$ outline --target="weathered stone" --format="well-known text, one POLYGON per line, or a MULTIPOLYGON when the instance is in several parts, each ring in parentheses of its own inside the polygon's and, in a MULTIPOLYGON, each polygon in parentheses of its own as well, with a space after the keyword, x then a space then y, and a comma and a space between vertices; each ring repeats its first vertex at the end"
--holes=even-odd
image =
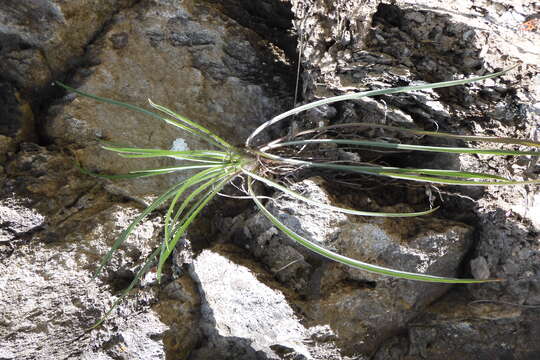
POLYGON ((437 359, 460 360, 511 358, 518 359, 534 359, 540 355, 540 347, 535 340, 540 334, 538 311, 532 308, 521 307, 517 304, 493 302, 471 302, 462 291, 458 296, 454 295, 443 301, 438 302, 426 310, 425 314, 416 320, 409 327, 407 336, 399 336, 388 340, 374 356, 374 360, 410 360, 422 358, 429 359, 437 359))
POLYGON ((103 27, 118 10, 133 4, 135 0, 116 0, 103 2, 99 0, 83 1, 76 0, 67 2, 55 0, 46 0, 40 1, 25 0, 21 1, 6 1, 0 9, 0 67, 0 72, 3 78, 12 82, 26 91, 33 91, 46 85, 58 74, 63 73, 76 63, 76 60, 84 55, 86 46, 101 31, 103 27))
MULTIPOLYGON (((158 1, 137 6, 116 17, 114 23, 92 49, 97 65, 89 69, 89 76, 79 81, 81 90, 148 108, 147 98, 208 127, 234 144, 241 144, 253 129, 277 111, 280 102, 265 89, 279 85, 280 81, 271 70, 270 58, 266 58, 255 34, 202 3, 193 1, 177 2, 158 1), (269 80, 264 87, 258 81, 265 78, 269 80), (261 68, 261 62, 268 65, 268 69, 261 68)), ((154 118, 85 98, 69 96, 69 104, 57 106, 47 126, 47 133, 56 143, 77 148, 76 155, 82 165, 103 172, 123 173, 136 169, 157 167, 170 164, 171 160, 124 161, 111 152, 99 149, 96 139, 104 139, 116 143, 142 147, 170 149, 176 141, 182 140, 186 149, 204 149, 210 146, 199 139, 154 118)), ((167 187, 182 176, 172 176, 125 181, 109 187, 116 192, 136 196, 154 193, 167 187)))
POLYGON ((36 139, 34 117, 32 110, 28 102, 24 100, 14 87, 7 83, 0 82, 0 161, 5 160, 5 156, 8 151, 13 151, 16 143, 23 141, 31 141, 36 139))
POLYGON ((162 323, 169 328, 163 332, 163 344, 167 359, 186 359, 195 348, 201 339, 201 335, 198 329, 200 314, 199 310, 200 306, 200 298, 197 285, 189 276, 186 275, 174 280, 165 286, 157 304, 152 309, 158 314, 162 323))
POLYGON ((92 277, 102 256, 108 251, 120 233, 140 211, 133 203, 115 205, 110 196, 99 191, 94 182, 73 168, 71 159, 62 154, 48 151, 36 145, 23 144, 22 149, 7 166, 7 172, 0 195, 0 316, 0 357, 7 359, 66 358, 97 359, 129 358, 138 359, 163 359, 169 348, 186 353, 193 347, 197 335, 184 330, 193 327, 196 320, 193 310, 197 305, 197 301, 189 298, 189 281, 184 278, 178 280, 186 295, 182 297, 165 297, 161 307, 152 312, 148 306, 158 301, 151 282, 133 298, 126 299, 100 328, 88 331, 105 313, 116 299, 116 293, 127 286, 141 263, 156 244, 156 235, 161 225, 153 219, 143 222, 117 253, 98 279, 92 277), (170 341, 183 332, 193 337, 186 336, 174 347, 170 341), (172 309, 183 310, 171 316, 172 309))
MULTIPOLYGON (((214 344, 225 357, 251 356, 262 342, 222 337, 206 313, 200 330, 198 289, 186 274, 165 285, 157 297, 151 273, 144 281, 143 291, 123 305, 102 329, 84 333, 115 300, 115 291, 124 288, 143 258, 157 243, 158 221, 148 220, 119 253, 99 280, 92 280, 89 274, 119 232, 140 210, 136 204, 105 195, 91 178, 81 176, 62 151, 74 149, 85 166, 102 171, 126 171, 145 166, 157 166, 167 162, 123 163, 109 153, 95 153, 95 137, 138 146, 174 147, 202 145, 151 120, 70 95, 51 110, 46 129, 42 121, 47 107, 41 100, 57 96, 42 89, 60 74, 84 90, 145 106, 147 96, 197 120, 239 144, 259 122, 280 111, 278 102, 284 83, 257 45, 269 41, 283 48, 290 61, 295 56, 287 29, 291 14, 272 16, 290 5, 278 0, 182 1, 13 1, 7 0, 0 7, 0 131, 0 143, 0 320, 0 358, 162 359, 192 356, 215 358, 214 344), (61 145, 54 152, 18 141, 33 139, 34 116, 41 140, 61 145)), ((532 186, 477 189, 443 187, 379 192, 375 198, 382 209, 395 209, 395 204, 405 202, 416 208, 429 192, 445 199, 437 215, 475 225, 476 252, 469 254, 472 275, 478 278, 501 277, 505 282, 453 288, 438 305, 425 309, 426 304, 447 288, 380 278, 326 261, 291 243, 260 217, 246 213, 223 222, 233 225, 234 240, 250 249, 268 271, 255 267, 249 259, 243 263, 260 280, 273 276, 287 288, 270 281, 248 283, 265 294, 285 294, 291 309, 308 325, 331 324, 303 330, 309 355, 315 359, 345 359, 339 350, 372 352, 378 342, 387 339, 375 359, 444 358, 448 359, 537 358, 538 317, 536 307, 540 302, 538 230, 538 191, 532 186)), ((424 128, 492 136, 515 136, 539 140, 538 123, 540 113, 539 32, 534 22, 540 9, 534 1, 452 1, 433 0, 361 1, 292 0, 302 50, 301 98, 305 101, 346 92, 458 78, 490 72, 523 61, 523 65, 501 78, 455 88, 382 97, 312 110, 303 120, 308 126, 353 121, 409 124, 424 128)), ((431 272, 452 274, 468 240, 466 227, 443 221, 356 221, 308 209, 282 198, 272 210, 297 231, 323 238, 327 245, 346 254, 413 271, 427 267, 431 272), (445 248, 440 234, 450 228, 451 247, 445 248), (430 247, 432 240, 442 254, 430 247)), ((538 178, 539 168, 534 157, 428 156, 410 153, 399 159, 401 165, 486 171, 516 178, 538 178)), ((170 180, 110 185, 111 191, 129 196, 160 191, 170 180)), ((309 357, 286 341, 277 340, 254 355, 263 358, 309 357)), ((362 131, 360 136, 432 144, 432 140, 406 137, 378 130, 362 131)), ((366 161, 365 154, 339 150, 331 160, 366 161)), ((373 195, 353 196, 350 192, 338 198, 344 203, 378 207, 363 201, 373 195)), ((179 249, 173 263, 190 264, 192 252, 179 249)), ((226 269, 245 275, 248 270, 221 257, 226 269)), ((221 250, 220 255, 236 260, 239 256, 221 250)), ((281 297, 277 309, 286 308, 287 300, 281 297)), ((313 195, 327 196, 315 188, 313 195)), ((246 298, 236 304, 251 304, 246 298)))
POLYGON ((249 261, 238 265, 230 260, 239 249, 234 247, 220 247, 209 250, 204 250, 195 260, 190 268, 190 273, 199 285, 202 303, 201 329, 208 341, 191 355, 193 359, 280 359, 284 358, 305 359, 310 356, 308 350, 302 342, 308 334, 284 296, 279 290, 270 287, 258 280, 260 270, 254 273, 249 267, 249 261), (278 355, 285 350, 287 357, 278 355))
POLYGON ((209 0, 210 3, 218 8, 222 12, 236 21, 245 28, 251 29, 264 39, 276 45, 279 50, 283 50, 286 56, 290 59, 296 57, 296 34, 291 29, 293 28, 292 23, 294 16, 291 10, 292 3, 288 1, 272 0, 263 0, 256 2, 249 0, 229 0, 225 1, 217 0, 209 0))
MULTIPOLYGON (((347 353, 359 352, 366 353, 373 352, 380 341, 401 328, 431 302, 448 290, 449 286, 388 278, 343 266, 323 259, 298 245, 273 229, 260 213, 246 221, 246 230, 235 240, 248 248, 269 267, 276 277, 306 297, 306 301, 295 302, 307 316, 310 325, 330 325, 337 335, 337 341, 347 353)), ((268 205, 271 211, 287 226, 299 234, 343 255, 368 262, 405 271, 455 277, 461 260, 471 244, 472 229, 466 225, 436 218, 376 219, 357 217, 329 211, 323 211, 286 196, 280 196, 268 205)), ((295 184, 294 189, 305 196, 326 203, 332 203, 331 197, 321 186, 321 179, 315 179, 295 184)), ((382 207, 379 211, 410 211, 405 205, 391 209, 382 207)))
MULTIPOLYGON (((87 332, 88 328, 97 322, 115 300, 114 290, 93 278, 92 274, 100 257, 107 251, 115 237, 129 220, 123 207, 99 210, 102 205, 96 205, 74 214, 61 225, 52 239, 45 233, 36 232, 26 240, 29 244, 19 242, 16 247, 1 263, 0 315, 3 321, 0 331, 0 355, 6 359, 65 358, 73 357, 84 358, 116 358, 113 353, 121 354, 136 359, 162 359, 164 350, 160 338, 167 327, 158 320, 156 313, 135 314, 141 306, 145 306, 154 296, 148 291, 136 301, 131 300, 121 305, 113 318, 100 329, 87 332)), ((136 260, 145 255, 145 243, 153 234, 152 223, 147 223, 135 234, 140 243, 129 245, 120 251, 123 260, 111 262, 126 268, 126 262, 136 260)), ((121 289, 126 286, 125 280, 115 278, 117 266, 106 269, 108 281, 121 289)), ((33 222, 37 223, 41 221, 39 216, 34 215, 33 222)), ((30 215, 34 209, 27 209, 30 215)), ((7 227, 8 232, 15 231, 7 227)))

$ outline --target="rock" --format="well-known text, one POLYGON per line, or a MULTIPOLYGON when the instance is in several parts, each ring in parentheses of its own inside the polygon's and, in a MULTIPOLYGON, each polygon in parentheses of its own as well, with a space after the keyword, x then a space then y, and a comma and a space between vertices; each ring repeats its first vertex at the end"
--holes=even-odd
MULTIPOLYGON (((110 244, 103 244, 105 227, 110 226, 117 229, 126 224, 114 222, 120 219, 109 211, 97 212, 94 223, 90 224, 87 219, 90 211, 95 210, 91 208, 80 213, 74 214, 57 234, 59 239, 40 241, 38 232, 28 244, 19 244, 0 265, 2 273, 0 296, 0 310, 3 321, 0 331, 0 346, 2 357, 8 359, 65 358, 76 356, 80 358, 116 358, 121 355, 136 359, 162 359, 164 350, 160 335, 168 328, 158 320, 156 313, 149 312, 137 314, 154 297, 149 292, 135 301, 131 300, 121 305, 113 318, 100 329, 88 332, 88 328, 97 322, 115 300, 114 289, 91 277, 99 258, 110 244), (67 228, 73 232, 69 235, 62 233, 67 228), (109 219, 109 223, 104 222, 105 217, 109 219)), ((124 251, 124 259, 129 261, 131 255, 144 249, 140 244, 136 249, 124 251)), ((144 234, 144 228, 136 233, 143 242, 152 232, 144 234)), ((111 275, 108 279, 112 285, 121 280, 111 275)), ((118 234, 117 230, 107 233, 112 237, 118 234)), ((115 284, 122 289, 126 284, 115 284)), ((34 216, 35 222, 39 222, 40 218, 34 216)), ((110 267, 108 273, 115 274, 110 267)))
POLYGON ((492 302, 471 302, 463 292, 458 296, 452 296, 448 299, 438 302, 432 306, 418 319, 409 327, 407 336, 401 336, 389 339, 380 349, 374 357, 375 360, 409 360, 423 358, 457 360, 501 358, 508 357, 518 359, 531 359, 537 357, 540 352, 540 348, 534 340, 540 332, 538 312, 515 304, 492 302))
POLYGON ((530 226, 518 217, 511 213, 504 212, 500 209, 496 210, 481 209, 481 221, 479 225, 479 243, 475 252, 477 256, 484 258, 486 271, 490 272, 492 277, 501 278, 505 280, 504 282, 468 287, 476 299, 487 300, 497 300, 520 304, 537 305, 540 300, 539 278, 537 267, 540 262, 540 252, 537 245, 538 239, 538 234, 532 230, 530 226))
MULTIPOLYGON (((157 1, 146 4, 141 4, 118 15, 109 29, 93 45, 90 53, 96 65, 78 73, 74 80, 79 90, 149 108, 147 98, 205 126, 236 145, 243 143, 253 129, 278 111, 280 103, 270 88, 280 86, 279 76, 263 85, 260 80, 275 77, 270 60, 258 42, 259 37, 203 3, 192 1, 173 3, 166 1, 157 1)), ((152 168, 174 164, 170 159, 165 160, 125 161, 108 151, 99 149, 96 139, 103 139, 116 143, 140 147, 169 149, 180 140, 186 144, 185 149, 207 149, 210 145, 154 118, 85 98, 68 95, 51 113, 45 132, 58 144, 75 148, 77 157, 83 166, 100 172, 121 173, 143 168, 152 168)), ((186 175, 169 176, 117 182, 108 188, 113 192, 136 197, 164 190, 186 175)))
POLYGON ((191 355, 193 359, 281 359, 285 358, 304 359, 309 358, 309 353, 302 341, 308 334, 306 329, 301 324, 282 292, 261 282, 258 273, 251 271, 248 264, 237 264, 230 260, 239 249, 228 246, 205 250, 197 257, 190 268, 191 275, 198 284, 202 300, 202 309, 201 329, 208 341, 191 355))
POLYGON ((286 57, 291 59, 296 57, 296 34, 290 30, 293 28, 292 21, 294 16, 291 10, 292 2, 286 2, 270 0, 263 0, 256 3, 249 0, 229 0, 225 1, 215 0, 209 0, 212 5, 244 27, 255 31, 258 35, 276 45, 278 51, 283 50, 286 57))
MULTIPOLYGON (((242 244, 271 269, 275 277, 304 296, 306 300, 296 302, 308 319, 310 326, 329 324, 337 336, 337 342, 346 354, 374 352, 379 342, 400 329, 430 303, 446 292, 449 287, 444 285, 393 279, 350 268, 325 260, 294 243, 284 235, 274 230, 260 213, 246 220, 244 235, 237 235, 236 242, 242 244)), ((268 204, 269 209, 286 225, 298 234, 314 240, 326 247, 346 256, 383 266, 411 272, 426 273, 443 276, 456 276, 461 260, 471 244, 472 229, 466 225, 432 217, 420 218, 386 219, 362 218, 329 211, 320 211, 315 208, 283 195, 268 204)), ((334 203, 331 196, 323 189, 321 178, 295 184, 294 189, 305 196, 327 203, 334 203)), ((391 211, 407 211, 405 207, 379 209, 391 211)))
POLYGON ((14 147, 14 142, 12 138, 2 135, 0 135, 0 162, 5 163, 8 154, 14 147))
MULTIPOLYGON (((276 197, 277 205, 268 207, 292 228, 344 254, 407 270, 466 276, 469 269, 475 278, 500 277, 504 282, 479 285, 447 287, 382 278, 329 262, 290 242, 261 216, 242 210, 242 205, 210 207, 204 220, 189 235, 196 252, 207 246, 194 264, 188 240, 176 252, 164 283, 158 287, 152 272, 100 329, 86 331, 108 308, 158 242, 161 222, 151 216, 124 246, 98 279, 90 278, 97 262, 119 233, 141 209, 138 203, 161 191, 179 177, 107 184, 108 193, 92 178, 81 175, 73 165, 73 153, 90 170, 116 172, 171 164, 173 159, 130 163, 98 150, 96 138, 142 147, 198 148, 204 145, 151 119, 68 94, 49 86, 52 80, 63 80, 83 90, 144 106, 148 97, 204 124, 239 146, 252 129, 291 103, 296 54, 290 23, 292 18, 301 43, 300 101, 377 88, 407 85, 479 75, 522 62, 521 66, 501 78, 449 89, 388 96, 321 107, 295 119, 292 132, 302 128, 355 121, 403 125, 468 134, 539 139, 537 130, 540 111, 539 32, 534 22, 540 9, 535 2, 502 0, 486 1, 397 0, 387 4, 380 1, 299 1, 193 0, 37 1, 5 1, 0 10, 0 274, 0 359, 62 358, 101 359, 224 358, 321 359, 406 359, 429 358, 465 359, 509 357, 539 358, 537 306, 540 302, 538 192, 534 186, 499 187, 480 190, 454 187, 344 190, 339 185, 324 191, 320 182, 304 183, 298 188, 324 201, 377 210, 423 210, 427 197, 445 199, 435 218, 405 220, 356 219, 302 207, 290 199, 276 197), (196 284, 184 270, 198 267, 204 280, 196 284), (230 245, 211 245, 229 238, 248 252, 230 245), (462 269, 459 264, 470 244, 474 245, 462 269), (241 291, 234 295, 225 284, 241 291), (234 314, 232 304, 243 310, 234 314), (252 308, 252 298, 261 300, 252 308)), ((536 179, 540 171, 535 157, 429 156, 412 153, 383 159, 393 165, 452 168, 536 179)), ((442 142, 372 129, 357 133, 362 137, 432 145, 442 142)), ((379 155, 327 147, 323 153, 331 159, 370 162, 379 155)), ((448 140, 450 146, 464 145, 448 140)))
POLYGON ((23 141, 31 141, 36 139, 34 117, 29 103, 23 99, 20 93, 12 86, 6 82, 0 82, 0 161, 5 161, 6 153, 14 150, 16 143, 23 141))
POLYGON ((165 352, 166 358, 175 359, 186 359, 201 341, 201 334, 198 328, 200 317, 200 298, 197 285, 187 274, 174 280, 165 286, 157 304, 152 308, 159 316, 160 321, 168 327, 163 333, 163 345, 165 352))
POLYGON ((25 234, 40 228, 44 222, 44 216, 42 215, 34 209, 26 207, 25 205, 14 198, 6 198, 0 200, 0 222, 2 225, 0 237, 0 243, 7 243, 25 234))
MULTIPOLYGON (((500 78, 471 85, 426 92, 383 97, 385 110, 378 108, 360 101, 333 105, 339 110, 335 122, 366 122, 392 123, 397 121, 388 115, 395 108, 410 116, 417 127, 466 134, 539 139, 537 135, 539 86, 538 82, 539 33, 534 29, 525 29, 523 22, 536 17, 538 6, 528 2, 480 2, 473 8, 468 1, 455 1, 450 4, 440 1, 399 0, 388 4, 374 4, 366 7, 366 18, 371 19, 371 32, 356 36, 352 30, 354 43, 339 42, 338 37, 329 35, 343 33, 348 20, 318 18, 317 12, 302 12, 300 7, 293 7, 298 20, 306 20, 305 30, 314 34, 304 45, 304 97, 306 101, 347 92, 412 84, 418 81, 431 82, 484 74, 522 62, 523 66, 500 78)), ((539 304, 538 267, 540 263, 535 198, 537 190, 531 187, 517 186, 476 189, 464 187, 460 189, 439 187, 445 199, 440 215, 476 226, 475 241, 478 246, 472 257, 471 270, 477 278, 493 277, 504 278, 505 282, 467 286, 468 295, 476 299, 535 305, 539 304)), ((382 348, 378 355, 382 358, 447 358, 475 358, 477 353, 488 358, 500 356, 492 351, 489 338, 503 338, 514 325, 514 329, 525 329, 532 323, 527 316, 517 315, 511 324, 487 329, 488 322, 470 327, 458 323, 442 324, 440 333, 433 324, 418 328, 410 327, 409 331, 422 350, 409 349, 404 338, 387 340, 394 345, 382 348), (442 339, 451 338, 451 346, 445 347, 442 339), (437 351, 430 350, 430 341, 424 339, 432 339, 437 351)), ((399 158, 398 166, 449 168, 491 173, 518 179, 539 177, 535 159, 462 155, 458 157, 412 155, 399 158)), ((505 354, 514 349, 522 358, 535 355, 518 346, 512 345, 496 351, 505 354)), ((422 143, 428 145, 445 143, 427 138, 422 143)), ((323 1, 315 2, 317 8, 324 8, 323 1)), ((395 134, 385 133, 387 137, 395 138, 395 134)), ((463 145, 449 142, 450 146, 463 145)))
POLYGON ((66 69, 76 64, 78 58, 84 56, 85 48, 119 9, 129 6, 135 2, 134 0, 116 0, 104 2, 97 0, 87 1, 77 0, 68 2, 24 0, 6 3, 0 10, 0 50, 0 72, 3 78, 15 84, 26 92, 32 92, 47 85, 58 74, 66 72, 66 69))
POLYGON ((470 261, 471 272, 472 274, 476 279, 489 279, 490 275, 488 264, 486 260, 483 256, 480 256, 470 261))
POLYGON ((92 277, 101 257, 107 252, 119 234, 141 210, 133 203, 115 204, 111 196, 99 191, 94 181, 73 168, 71 159, 60 153, 47 150, 34 144, 23 144, 21 149, 7 165, 7 171, 0 195, 0 311, 0 356, 5 359, 68 358, 95 359, 163 359, 169 348, 187 353, 197 340, 196 333, 185 331, 195 326, 196 293, 189 298, 189 280, 178 279, 186 296, 166 298, 154 312, 149 307, 159 299, 151 282, 123 303, 99 329, 88 331, 105 313, 116 299, 119 291, 127 286, 143 260, 155 246, 160 225, 154 218, 144 221, 120 249, 98 279, 92 277), (175 346, 170 341, 186 334, 175 346), (182 310, 171 315, 172 309, 182 310))

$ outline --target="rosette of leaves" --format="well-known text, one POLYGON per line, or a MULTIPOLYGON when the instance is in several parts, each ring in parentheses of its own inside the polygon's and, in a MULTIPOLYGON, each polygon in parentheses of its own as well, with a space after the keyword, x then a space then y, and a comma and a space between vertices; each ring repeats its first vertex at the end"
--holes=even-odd
POLYGON ((157 264, 157 280, 161 279, 164 264, 179 241, 192 223, 210 201, 229 183, 237 177, 243 177, 247 184, 246 193, 272 224, 294 241, 320 255, 348 266, 382 275, 417 281, 441 283, 479 283, 497 281, 501 279, 469 279, 442 277, 433 275, 407 272, 371 264, 344 256, 323 247, 316 242, 299 235, 284 224, 266 208, 261 197, 255 193, 253 183, 258 182, 322 210, 342 212, 350 215, 386 217, 410 217, 428 215, 439 208, 433 208, 420 212, 398 213, 365 211, 335 206, 311 199, 290 189, 267 170, 282 167, 320 169, 435 184, 487 186, 505 186, 540 183, 540 180, 515 180, 492 174, 445 169, 401 168, 369 164, 346 163, 302 158, 301 153, 287 150, 324 144, 354 147, 358 150, 365 149, 382 149, 461 154, 480 154, 498 156, 540 155, 540 152, 483 148, 428 146, 397 143, 385 141, 361 140, 324 136, 332 130, 360 127, 380 128, 409 134, 461 140, 465 142, 478 142, 539 147, 540 143, 511 138, 460 135, 367 123, 347 123, 316 128, 275 140, 261 146, 252 146, 254 138, 267 128, 291 116, 323 105, 366 97, 461 85, 499 76, 511 70, 512 68, 479 77, 428 84, 384 89, 353 93, 328 98, 306 104, 280 114, 258 127, 247 139, 243 148, 234 146, 205 127, 162 106, 149 101, 152 111, 129 104, 85 93, 60 83, 67 90, 103 102, 116 105, 145 114, 186 132, 208 144, 209 150, 192 150, 180 151, 125 147, 103 144, 102 148, 116 153, 125 158, 174 157, 181 162, 176 166, 141 170, 122 175, 97 175, 106 178, 133 178, 153 176, 185 171, 196 171, 194 174, 179 182, 158 197, 123 231, 99 265, 95 274, 99 274, 117 250, 146 216, 166 203, 170 202, 166 212, 163 240, 160 245, 147 259, 130 284, 116 301, 106 316, 153 266, 157 264))

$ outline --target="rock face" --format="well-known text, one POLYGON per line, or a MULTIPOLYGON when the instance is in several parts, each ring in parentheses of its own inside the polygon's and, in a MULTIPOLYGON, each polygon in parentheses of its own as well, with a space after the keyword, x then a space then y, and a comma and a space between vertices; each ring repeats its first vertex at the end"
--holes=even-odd
MULTIPOLYGON (((78 72, 74 81, 82 91, 148 108, 147 98, 205 126, 234 144, 241 144, 252 130, 280 108, 279 102, 267 91, 273 88, 279 90, 283 82, 278 73, 273 73, 273 60, 260 44, 264 41, 256 35, 202 2, 190 1, 180 3, 157 1, 140 4, 114 17, 110 26, 100 39, 93 43, 87 57, 93 65, 78 72)), ((79 97, 75 100, 71 97, 68 104, 54 107, 47 125, 47 135, 57 143, 76 148, 76 155, 83 166, 104 172, 123 173, 145 166, 149 168, 164 166, 164 161, 133 162, 122 160, 107 151, 99 149, 96 139, 139 147, 170 149, 175 144, 183 144, 179 150, 210 148, 208 144, 156 119, 117 107, 100 104, 93 100, 79 97)), ((179 178, 162 177, 137 181, 121 182, 114 186, 118 192, 135 196, 166 189, 179 178)))
MULTIPOLYGON (((420 92, 340 105, 307 116, 308 121, 319 123, 357 121, 394 124, 399 123, 413 123, 418 127, 494 136, 515 136, 538 140, 537 130, 539 93, 538 50, 539 31, 534 25, 538 7, 528 2, 481 2, 473 8, 466 1, 444 2, 427 2, 413 0, 382 4, 372 3, 367 15, 371 22, 371 30, 363 33, 350 19, 331 20, 320 15, 329 6, 324 2, 313 1, 309 12, 302 12, 302 7, 294 7, 298 17, 304 19, 303 31, 311 35, 304 45, 304 95, 308 99, 340 94, 357 89, 367 89, 437 81, 485 73, 512 65, 520 60, 523 65, 514 73, 502 78, 462 87, 420 92), (510 84, 516 85, 516 90, 509 91, 510 84)), ((442 214, 475 226, 477 248, 470 260, 471 273, 479 278, 498 277, 508 279, 501 283, 467 287, 464 294, 474 300, 502 301, 499 306, 502 313, 538 304, 538 234, 536 204, 537 189, 525 187, 495 187, 483 190, 473 189, 441 189, 449 196, 444 202, 442 214)), ((409 341, 390 341, 391 346, 382 348, 377 357, 394 359, 499 357, 511 352, 519 358, 527 358, 539 350, 517 341, 507 341, 504 349, 489 350, 486 339, 503 337, 514 329, 517 333, 529 328, 534 335, 535 310, 520 312, 494 322, 476 321, 468 325, 453 319, 446 325, 439 325, 440 321, 454 311, 449 306, 444 315, 421 318, 418 327, 409 326, 409 341), (446 347, 444 334, 452 334, 452 341, 446 347)), ((401 164, 426 167, 452 167, 472 171, 497 171, 504 176, 537 178, 538 170, 535 159, 508 159, 465 156, 411 156, 401 160, 401 164)), ((333 5, 336 13, 342 8, 355 9, 351 1, 333 5)), ((375 132, 366 132, 365 137, 396 136, 375 132)), ((433 144, 429 139, 423 139, 423 144, 433 144)))
POLYGON ((2 227, 0 268, 2 272, 0 298, 2 325, 0 329, 0 356, 5 359, 66 358, 114 358, 114 352, 124 352, 133 358, 161 359, 164 352, 160 334, 166 329, 154 312, 135 314, 136 310, 156 296, 147 290, 145 295, 122 308, 126 316, 123 321, 118 318, 99 330, 92 332, 87 331, 104 313, 115 299, 113 285, 126 286, 121 274, 131 268, 155 240, 156 223, 149 221, 142 225, 128 246, 122 249, 120 261, 114 261, 102 277, 104 281, 97 281, 91 277, 99 259, 110 246, 121 229, 135 214, 134 204, 115 205, 107 195, 96 191, 93 182, 82 178, 66 157, 34 145, 26 145, 6 168, 8 177, 3 179, 0 219, 2 227))
POLYGON ((201 309, 202 318, 200 325, 203 333, 208 340, 204 347, 194 352, 192 359, 209 359, 213 358, 228 359, 280 359, 279 354, 304 360, 310 354, 302 341, 308 337, 308 332, 302 325, 284 296, 279 291, 266 286, 246 267, 232 262, 220 252, 230 257, 234 253, 235 247, 204 250, 195 260, 190 271, 192 276, 198 284, 203 299, 201 309))
POLYGON ((97 138, 151 147, 200 146, 200 142, 183 139, 184 134, 175 134, 166 126, 126 112, 101 108, 94 103, 68 96, 51 107, 42 101, 60 94, 45 87, 54 79, 67 79, 70 84, 90 92, 140 104, 150 97, 202 122, 235 143, 242 142, 248 131, 280 108, 279 96, 284 86, 260 37, 203 3, 155 1, 138 4, 134 1, 90 2, 9 2, 0 9, 0 57, 2 104, 0 127, 0 173, 2 186, 0 213, 1 306, 0 357, 7 359, 80 359, 184 359, 199 342, 199 293, 187 272, 157 288, 151 278, 143 280, 143 288, 122 304, 100 329, 88 331, 110 307, 120 293, 129 283, 145 258, 156 247, 161 226, 157 217, 143 223, 97 279, 91 277, 101 259, 119 234, 140 211, 138 204, 128 200, 134 196, 159 193, 161 183, 140 183, 130 187, 119 185, 107 187, 113 192, 133 195, 128 198, 118 198, 105 191, 100 183, 81 174, 74 166, 73 153, 86 166, 106 171, 123 172, 140 166, 118 162, 107 153, 95 153, 97 138), (25 141, 38 141, 57 144, 45 148, 25 141))
POLYGON ((537 309, 524 307, 508 303, 484 301, 473 301, 463 292, 458 292, 432 306, 409 326, 407 336, 399 336, 388 340, 380 349, 373 358, 377 360, 432 358, 467 359, 513 358, 518 359, 534 359, 540 354, 537 347, 532 346, 539 331, 537 309))
MULTIPOLYGON (((269 267, 276 278, 294 289, 306 299, 295 302, 301 309, 310 325, 329 325, 338 336, 340 347, 349 353, 368 353, 375 350, 379 342, 400 329, 422 309, 445 292, 448 286, 409 281, 400 281, 346 267, 324 259, 295 244, 283 234, 277 232, 262 214, 255 214, 245 222, 245 227, 236 233, 235 241, 252 251, 254 255, 269 267)), ((461 260, 468 249, 472 238, 472 229, 466 225, 430 217, 426 218, 374 220, 367 218, 323 211, 291 198, 280 196, 269 207, 276 217, 295 232, 347 257, 411 272, 426 273, 443 276, 455 276, 461 260)), ((326 203, 332 203, 320 179, 298 182, 293 189, 307 197, 326 203)), ((383 209, 389 211, 406 211, 406 205, 392 209, 383 209)))
POLYGON ((115 13, 134 4, 135 0, 116 0, 104 2, 98 0, 86 1, 74 1, 66 2, 54 0, 37 1, 25 0, 23 1, 6 1, 0 10, 0 20, 2 24, 0 31, 0 71, 3 79, 15 83, 18 87, 28 91, 46 86, 55 76, 75 65, 75 60, 84 55, 86 45, 96 36, 115 13))
MULTIPOLYGON (((4 0, 0 8, 0 359, 283 359, 378 360, 540 358, 538 305, 540 301, 539 195, 535 186, 485 188, 390 187, 386 182, 366 182, 366 186, 351 188, 349 179, 322 180, 319 173, 303 173, 295 189, 322 202, 375 211, 420 211, 434 198, 442 198, 442 207, 434 216, 403 220, 359 218, 309 207, 282 195, 269 193, 268 208, 293 230, 347 256, 403 270, 447 276, 504 277, 503 283, 452 287, 397 280, 353 270, 314 255, 278 232, 264 217, 235 199, 223 200, 208 211, 178 248, 159 285, 151 272, 100 328, 89 330, 111 306, 161 239, 162 213, 145 220, 96 279, 91 276, 102 257, 129 222, 141 211, 140 202, 164 189, 179 177, 154 178, 105 184, 80 173, 74 165, 75 159, 91 170, 116 173, 171 164, 172 160, 129 162, 99 149, 97 140, 151 148, 207 148, 205 144, 146 116, 63 92, 49 84, 57 79, 84 91, 148 108, 147 97, 202 124, 238 145, 257 125, 292 105, 297 57, 301 63, 299 98, 304 101, 356 91, 480 75, 521 62, 520 67, 500 78, 455 88, 409 93, 325 106, 294 119, 291 129, 360 121, 491 136, 514 136, 539 140, 540 91, 538 5, 528 1, 449 1, 400 0, 392 1, 260 0, 110 1, 4 0)), ((540 171, 534 157, 430 156, 412 153, 387 160, 403 166, 452 168, 536 179, 540 171)), ((368 129, 358 135, 368 138, 388 138, 428 145, 436 141, 368 129)), ((370 161, 372 155, 321 149, 334 160, 370 161)), ((292 130, 275 127, 280 136, 292 130)))

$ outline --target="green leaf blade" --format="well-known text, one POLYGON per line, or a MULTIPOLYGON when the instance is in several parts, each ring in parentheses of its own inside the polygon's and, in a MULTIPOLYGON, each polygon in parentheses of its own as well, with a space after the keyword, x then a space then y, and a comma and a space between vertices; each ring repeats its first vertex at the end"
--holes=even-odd
POLYGON ((521 151, 494 149, 480 149, 457 147, 444 147, 419 145, 399 144, 379 141, 355 140, 329 139, 312 139, 308 140, 301 140, 284 142, 272 145, 269 149, 286 146, 299 145, 324 144, 330 144, 353 145, 369 147, 375 147, 402 150, 445 153, 466 154, 475 154, 492 155, 505 156, 509 155, 514 156, 522 156, 527 155, 536 156, 540 156, 540 152, 536 151, 521 151))

